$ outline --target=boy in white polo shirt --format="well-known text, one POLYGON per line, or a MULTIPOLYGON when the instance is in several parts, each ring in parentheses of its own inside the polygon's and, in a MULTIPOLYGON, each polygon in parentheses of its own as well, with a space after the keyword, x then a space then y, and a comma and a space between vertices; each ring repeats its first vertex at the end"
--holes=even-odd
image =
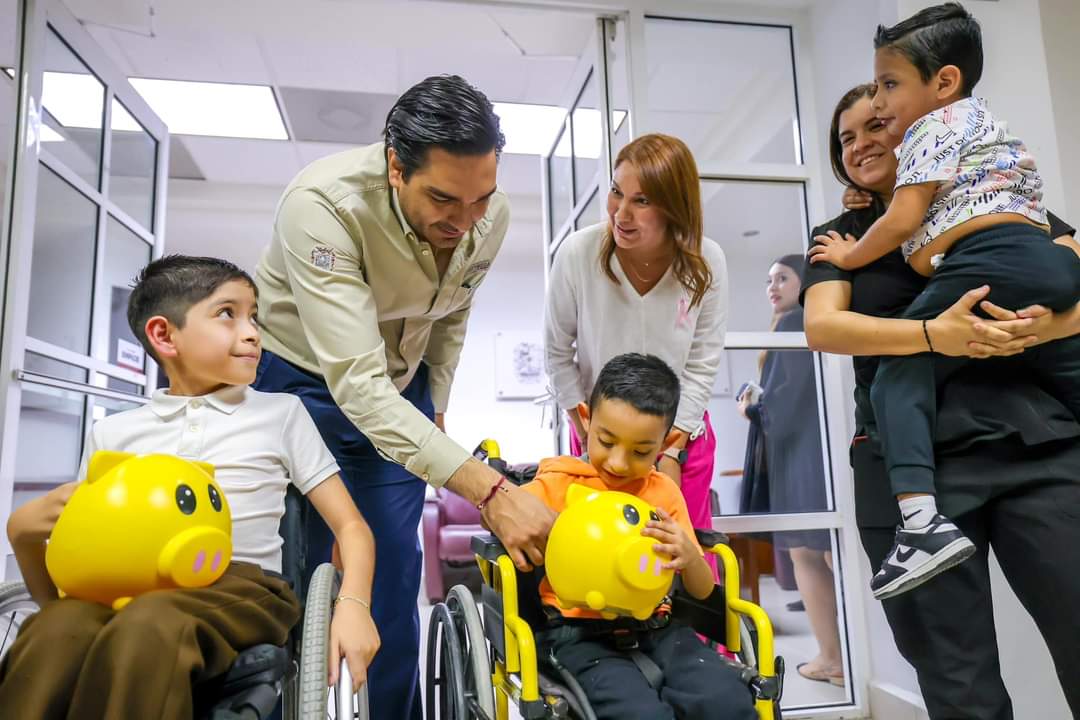
POLYGON ((76 483, 65 484, 14 512, 7 528, 26 585, 43 609, 26 621, 0 667, 0 711, 4 716, 43 719, 66 717, 71 707, 87 718, 192 718, 194 689, 226 671, 240 650, 262 643, 283 644, 300 614, 299 601, 281 577, 281 539, 278 533, 288 482, 298 486, 333 531, 339 546, 345 573, 330 631, 331 683, 335 682, 339 657, 346 656, 356 687, 365 680, 366 670, 380 643, 369 611, 375 547, 369 528, 339 479, 337 466, 300 401, 294 395, 262 393, 251 389, 260 355, 256 289, 249 275, 224 260, 173 255, 153 262, 141 272, 129 302, 128 317, 132 330, 169 376, 169 390, 157 390, 148 405, 102 419, 91 430, 79 475, 84 479, 88 458, 99 448, 138 454, 166 453, 210 463, 231 507, 233 525, 233 561, 222 578, 208 588, 156 591, 136 598, 122 611, 70 598, 59 599, 44 564, 45 542, 76 483))

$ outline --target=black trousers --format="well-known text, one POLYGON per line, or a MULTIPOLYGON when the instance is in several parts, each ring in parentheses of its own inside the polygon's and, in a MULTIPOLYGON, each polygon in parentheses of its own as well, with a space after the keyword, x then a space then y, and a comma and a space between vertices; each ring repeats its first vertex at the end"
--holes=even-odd
MULTIPOLYGON (((1080 299, 1080 258, 1069 248, 1053 243, 1047 234, 1031 225, 1012 224, 998 226, 970 235, 954 245, 925 288, 902 315, 909 319, 932 319, 952 305, 963 293, 985 283, 991 285, 990 301, 1014 310, 1038 303, 1059 311, 1073 307, 1080 299)), ((937 389, 969 359, 927 354, 882 358, 871 388, 871 400, 884 451, 893 493, 934 493, 934 433, 936 425, 937 389)), ((1080 420, 1080 336, 1076 336, 1030 348, 1019 356, 1030 374, 1036 378, 1080 420)))
MULTIPOLYGON (((1013 720, 1012 705, 1001 676, 989 578, 988 549, 992 547, 1007 580, 1036 623, 1049 648, 1059 680, 1074 716, 1080 718, 1080 558, 1080 462, 1076 441, 1045 454, 1043 479, 1033 477, 991 498, 977 508, 951 518, 978 548, 974 557, 912 591, 882 602, 900 654, 914 666, 931 720, 1013 720)), ((885 465, 870 441, 855 444, 852 457, 856 484, 885 483, 885 465)), ((893 545, 894 527, 859 527, 862 544, 873 567, 878 567, 893 545)), ((1028 451, 1026 468, 1039 465, 1038 452, 1028 451)), ((997 466, 1009 473, 1008 463, 997 466)))
POLYGON ((598 639, 581 640, 573 625, 565 625, 541 632, 538 637, 541 651, 545 654, 553 650, 556 657, 579 682, 599 720, 757 720, 751 692, 735 671, 722 660, 716 651, 705 645, 691 628, 673 621, 668 627, 639 636, 639 649, 663 671, 663 681, 659 691, 653 689, 637 666, 627 654, 615 648, 611 642, 598 639))

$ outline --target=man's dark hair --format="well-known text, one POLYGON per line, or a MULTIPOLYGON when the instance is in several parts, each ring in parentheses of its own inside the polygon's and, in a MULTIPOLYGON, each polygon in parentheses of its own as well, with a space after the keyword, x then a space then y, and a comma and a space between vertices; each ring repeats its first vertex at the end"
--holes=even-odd
POLYGON ((969 96, 980 79, 983 67, 983 55, 980 26, 977 20, 958 3, 950 2, 924 9, 911 17, 889 28, 879 24, 874 41, 874 49, 889 48, 903 55, 917 68, 924 83, 929 81, 941 68, 951 64, 958 67, 962 75, 962 95, 969 96))
POLYGON ((590 407, 594 412, 600 400, 620 400, 627 403, 639 412, 664 418, 669 428, 673 425, 680 400, 680 381, 671 368, 661 359, 655 356, 636 353, 626 353, 613 358, 604 365, 594 385, 590 399, 590 407))
POLYGON ((430 148, 438 147, 454 155, 484 155, 494 150, 497 156, 504 148, 505 138, 500 129, 499 118, 495 113, 492 104, 482 92, 457 75, 441 75, 429 77, 407 90, 397 101, 388 114, 383 134, 387 148, 393 148, 398 158, 404 166, 404 178, 407 182, 412 174, 426 165, 430 148))
POLYGON ((187 311, 195 304, 207 298, 225 283, 234 280, 241 280, 247 283, 257 295, 257 289, 251 277, 243 270, 234 264, 225 260, 209 257, 198 257, 173 254, 155 260, 142 269, 135 279, 128 303, 127 315, 130 328, 145 350, 156 360, 160 362, 146 336, 145 327, 148 320, 155 316, 163 316, 179 328, 184 326, 187 311))

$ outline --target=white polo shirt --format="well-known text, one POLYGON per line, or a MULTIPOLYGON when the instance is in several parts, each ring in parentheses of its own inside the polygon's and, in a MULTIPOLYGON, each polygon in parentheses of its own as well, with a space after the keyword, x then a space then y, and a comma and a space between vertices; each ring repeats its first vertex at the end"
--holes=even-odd
POLYGON ((212 394, 198 397, 172 396, 162 389, 155 392, 149 405, 106 417, 94 424, 89 437, 78 476, 84 480, 89 456, 101 449, 139 454, 166 453, 215 465, 215 478, 229 502, 233 525, 233 561, 254 563, 267 570, 281 572, 281 540, 279 529, 288 482, 292 482, 303 495, 340 470, 300 400, 291 394, 260 392, 245 386, 229 386, 212 394))

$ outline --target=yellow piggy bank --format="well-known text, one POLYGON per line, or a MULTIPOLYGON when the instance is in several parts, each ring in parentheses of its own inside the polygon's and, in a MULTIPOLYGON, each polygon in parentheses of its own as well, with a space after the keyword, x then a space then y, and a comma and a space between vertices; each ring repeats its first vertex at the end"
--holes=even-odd
POLYGON ((62 595, 97 602, 120 610, 138 594, 157 589, 208 586, 222 576, 232 557, 231 516, 224 494, 213 478, 213 466, 166 455, 137 455, 99 450, 90 459, 86 480, 75 490, 56 523, 46 549, 46 563, 49 574, 62 595))
POLYGON ((669 558, 652 550, 658 540, 640 535, 650 519, 658 519, 653 508, 636 496, 616 491, 598 491, 575 484, 568 488, 566 496, 567 506, 554 523, 548 541, 545 563, 547 577, 562 607, 588 607, 609 620, 617 615, 631 615, 640 620, 648 618, 668 591, 672 583, 674 572, 661 567, 669 558))

